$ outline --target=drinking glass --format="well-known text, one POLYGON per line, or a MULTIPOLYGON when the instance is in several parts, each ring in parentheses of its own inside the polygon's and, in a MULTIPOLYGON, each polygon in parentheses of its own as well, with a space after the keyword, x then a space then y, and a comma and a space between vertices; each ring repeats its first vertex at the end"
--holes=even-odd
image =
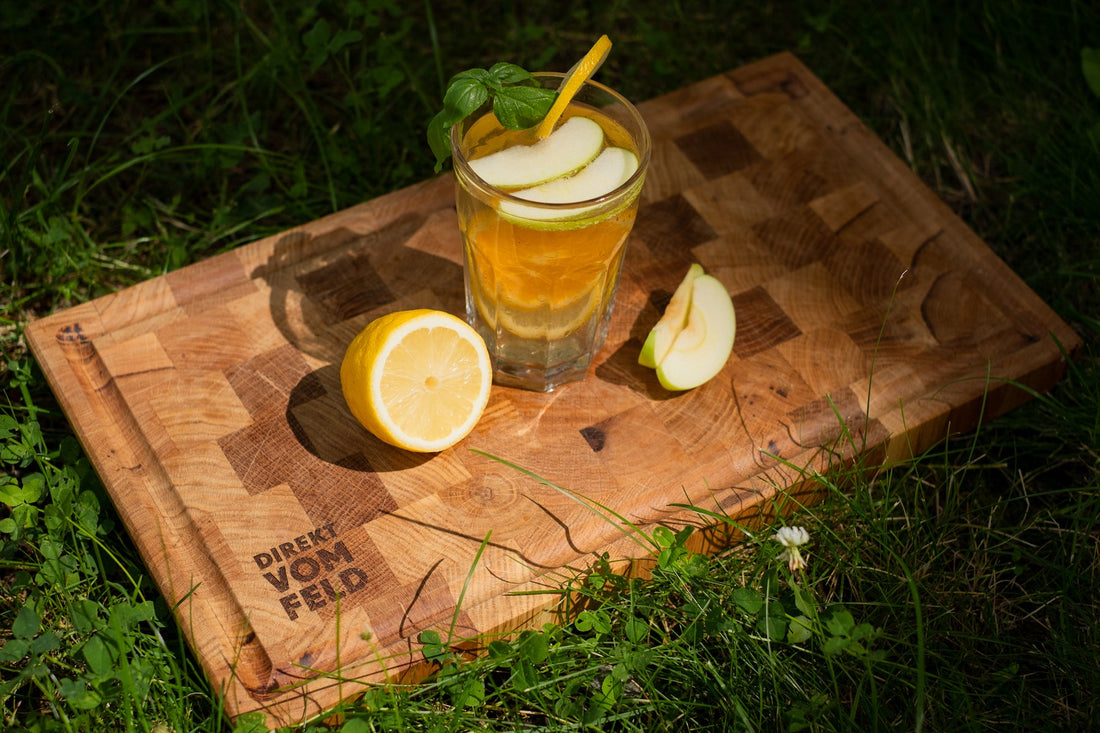
MULTIPOLYGON (((580 114, 596 121, 604 130, 604 145, 629 149, 637 156, 638 169, 615 189, 596 198, 566 203, 536 203, 486 183, 470 166, 470 160, 501 147, 535 142, 533 131, 505 131, 488 106, 450 128, 456 180, 456 204, 464 248, 464 272, 467 319, 485 339, 493 364, 496 384, 538 391, 550 391, 559 385, 584 378, 606 336, 628 237, 637 214, 639 197, 650 158, 650 137, 638 110, 617 92, 590 80, 576 94, 562 118, 580 114)), ((565 75, 539 72, 533 76, 545 88, 558 89, 565 75)))

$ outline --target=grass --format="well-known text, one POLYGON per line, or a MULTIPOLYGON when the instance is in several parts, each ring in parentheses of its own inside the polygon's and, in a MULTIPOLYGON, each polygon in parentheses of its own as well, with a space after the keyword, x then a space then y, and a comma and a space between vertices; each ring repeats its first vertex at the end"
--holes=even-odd
POLYGON ((256 721, 227 722, 21 337, 27 320, 104 294, 428 177, 433 163, 422 133, 452 72, 506 58, 529 67, 567 67, 604 31, 617 43, 599 78, 642 100, 781 50, 793 50, 1085 339, 1083 354, 1054 392, 912 461, 871 476, 817 476, 826 500, 790 519, 809 529, 808 568, 791 573, 769 526, 717 559, 691 555, 682 536, 657 535, 661 558, 650 580, 626 580, 603 568, 574 589, 584 609, 574 622, 495 642, 477 660, 458 659, 442 640, 425 639, 441 673, 420 687, 371 690, 334 726, 349 730, 1087 730, 1100 722, 1100 381, 1100 99, 1086 83, 1081 52, 1100 46, 1100 8, 1085 0, 896 1, 642 2, 351 2, 19 3, 0 1, 0 250, 4 397, 0 410, 0 728, 35 730, 255 731, 256 721))

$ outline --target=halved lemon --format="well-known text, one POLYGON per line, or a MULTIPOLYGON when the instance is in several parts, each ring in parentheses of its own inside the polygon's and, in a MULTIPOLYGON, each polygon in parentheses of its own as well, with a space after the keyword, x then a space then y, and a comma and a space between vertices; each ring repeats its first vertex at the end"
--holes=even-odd
POLYGON ((455 445, 473 429, 484 410, 490 394, 492 371, 489 354, 481 336, 464 321, 451 314, 436 310, 419 309, 393 313, 374 320, 350 343, 341 365, 340 374, 342 391, 350 411, 367 430, 385 442, 410 451, 437 452, 455 445))

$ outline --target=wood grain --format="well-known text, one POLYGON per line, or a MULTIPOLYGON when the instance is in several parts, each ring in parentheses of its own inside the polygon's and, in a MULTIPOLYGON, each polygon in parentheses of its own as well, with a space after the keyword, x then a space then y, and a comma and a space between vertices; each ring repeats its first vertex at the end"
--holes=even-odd
POLYGON ((461 445, 437 455, 413 455, 379 443, 354 421, 341 398, 337 368, 349 340, 373 318, 398 309, 428 307, 463 313, 461 247, 448 174, 32 323, 27 339, 164 596, 179 607, 180 624, 232 715, 262 709, 276 725, 317 714, 359 688, 335 682, 335 673, 372 682, 426 673, 416 636, 429 627, 472 639, 519 628, 554 614, 558 596, 524 592, 556 588, 603 551, 626 561, 642 554, 631 536, 576 499, 600 503, 642 527, 697 525, 700 548, 711 550, 732 539, 727 531, 674 504, 716 509, 746 522, 764 519, 782 494, 813 494, 805 472, 860 459, 871 464, 903 458, 1019 404, 1028 396, 1011 381, 1042 391, 1054 384, 1081 343, 1074 333, 793 56, 783 53, 640 105, 653 136, 654 160, 629 248, 607 343, 587 379, 545 395, 496 387, 481 423, 461 445), (642 342, 691 262, 699 262, 727 286, 737 307, 738 335, 734 355, 718 377, 692 392, 670 394, 636 360, 642 342), (556 489, 483 454, 513 462, 561 488, 556 489))

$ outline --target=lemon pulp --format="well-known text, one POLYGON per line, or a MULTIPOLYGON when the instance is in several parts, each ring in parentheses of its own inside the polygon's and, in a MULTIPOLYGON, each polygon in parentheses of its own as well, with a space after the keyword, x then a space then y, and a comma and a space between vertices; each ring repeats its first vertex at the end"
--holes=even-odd
POLYGON ((464 321, 448 313, 427 309, 391 313, 373 321, 351 342, 340 365, 341 387, 350 411, 365 428, 381 440, 404 449, 423 452, 435 452, 453 446, 472 430, 487 404, 491 382, 491 366, 487 350, 481 336, 464 321))

